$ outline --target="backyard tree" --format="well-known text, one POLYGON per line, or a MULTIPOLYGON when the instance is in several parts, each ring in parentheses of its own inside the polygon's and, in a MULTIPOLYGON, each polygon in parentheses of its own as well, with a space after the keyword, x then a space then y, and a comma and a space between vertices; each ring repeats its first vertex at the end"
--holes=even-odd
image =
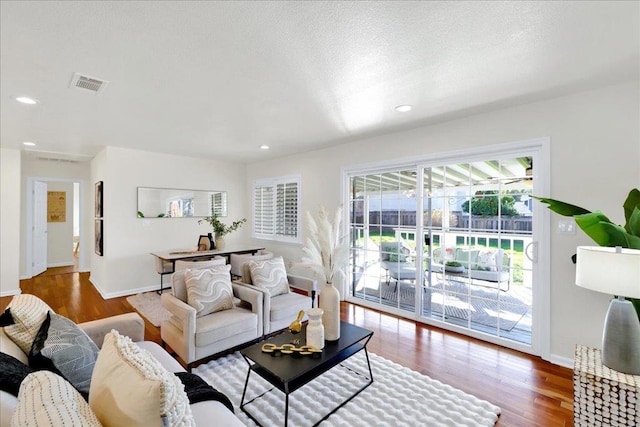
MULTIPOLYGON (((515 216, 519 214, 517 210, 514 206, 516 200, 513 196, 504 194, 500 195, 498 191, 492 190, 487 191, 478 191, 471 201, 471 212, 473 215, 492 216, 497 216, 499 212, 499 205, 500 207, 500 214, 503 216, 515 216)), ((467 201, 462 204, 462 211, 468 213, 469 211, 469 201, 467 201)))

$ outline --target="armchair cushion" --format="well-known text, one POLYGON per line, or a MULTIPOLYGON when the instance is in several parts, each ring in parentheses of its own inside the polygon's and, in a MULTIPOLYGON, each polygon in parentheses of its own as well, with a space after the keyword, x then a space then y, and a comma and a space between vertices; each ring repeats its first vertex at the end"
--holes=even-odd
POLYGON ((235 308, 233 309, 215 313, 214 315, 205 316, 196 319, 195 345, 198 347, 203 347, 248 331, 256 331, 259 318, 249 310, 241 308, 235 308))
POLYGON ((200 317, 215 312, 233 308, 233 292, 230 279, 230 265, 224 265, 203 269, 185 270, 185 280, 187 291, 187 303, 196 309, 196 317, 200 317))
POLYGON ((242 282, 252 284, 249 270, 248 269, 248 264, 250 260, 259 261, 273 258, 273 253, 262 250, 256 254, 231 254, 230 257, 231 273, 233 276, 240 277, 242 282), (245 266, 247 267, 245 272, 245 266))
POLYGON ((270 259, 261 261, 250 261, 249 266, 251 273, 251 278, 254 285, 267 290, 272 297, 283 294, 289 293, 289 287, 286 270, 284 264, 283 258, 281 256, 270 259))
POLYGON ((191 426, 195 425, 187 397, 181 382, 176 376, 169 372, 147 351, 140 348, 127 337, 121 335, 115 330, 106 336, 95 366, 89 398, 89 404, 101 422, 106 425, 147 426, 191 426))

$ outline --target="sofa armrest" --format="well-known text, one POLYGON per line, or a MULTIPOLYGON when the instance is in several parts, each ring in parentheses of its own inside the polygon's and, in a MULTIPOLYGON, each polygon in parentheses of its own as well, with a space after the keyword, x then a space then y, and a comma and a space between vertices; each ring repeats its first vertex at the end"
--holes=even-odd
POLYGON ((135 342, 144 341, 144 336, 145 324, 141 316, 134 312, 82 323, 78 325, 96 344, 100 348, 106 335, 113 329, 117 330, 121 334, 130 337, 135 342))

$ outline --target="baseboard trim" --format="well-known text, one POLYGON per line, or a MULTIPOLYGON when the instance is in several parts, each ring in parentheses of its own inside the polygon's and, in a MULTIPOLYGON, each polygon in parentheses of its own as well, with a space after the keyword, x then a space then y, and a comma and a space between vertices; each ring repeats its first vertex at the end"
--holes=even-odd
POLYGON ((565 367, 571 369, 573 369, 574 365, 574 361, 573 358, 569 358, 557 355, 552 354, 549 359, 549 362, 553 363, 557 365, 565 367))
POLYGON ((0 292, 0 297, 13 296, 21 294, 21 289, 17 288, 19 289, 8 291, 0 292))
POLYGON ((154 285, 138 288, 130 289, 114 292, 105 292, 95 283, 89 277, 89 280, 102 297, 104 300, 141 293, 152 291, 160 290, 160 284, 154 285))
POLYGON ((60 267, 73 266, 75 263, 72 261, 64 261, 66 262, 50 263, 47 264, 47 268, 60 267))

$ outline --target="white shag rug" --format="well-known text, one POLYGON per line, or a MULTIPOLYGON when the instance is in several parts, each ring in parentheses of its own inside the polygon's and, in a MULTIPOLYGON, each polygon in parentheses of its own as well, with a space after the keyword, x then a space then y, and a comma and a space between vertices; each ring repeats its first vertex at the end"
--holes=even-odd
POLYGON ((155 326, 159 327, 162 321, 167 320, 172 316, 161 304, 160 297, 156 292, 146 292, 130 296, 125 299, 133 306, 138 313, 144 317, 155 326))
MULTIPOLYGON (((357 396, 322 423, 321 426, 405 426, 409 427, 422 426, 494 426, 500 413, 499 407, 369 352, 374 382, 357 396)), ((289 426, 307 427, 314 424, 366 383, 366 379, 354 371, 368 375, 365 355, 362 351, 291 394, 289 398, 289 426)), ((248 366, 239 352, 235 353, 212 361, 193 370, 215 388, 227 395, 234 405, 235 413, 246 426, 256 425, 239 407, 248 366)), ((282 426, 284 417, 284 394, 252 372, 245 400, 256 399, 245 408, 265 426, 282 426)))

